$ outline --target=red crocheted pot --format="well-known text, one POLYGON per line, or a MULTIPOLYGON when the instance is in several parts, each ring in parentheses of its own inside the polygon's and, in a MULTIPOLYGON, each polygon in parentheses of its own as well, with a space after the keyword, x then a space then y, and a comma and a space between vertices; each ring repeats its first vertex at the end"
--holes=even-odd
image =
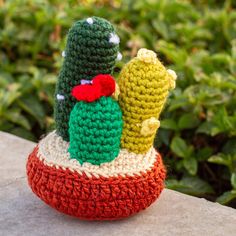
POLYGON ((127 217, 146 208, 154 202, 158 197, 163 189, 166 172, 160 155, 156 151, 155 160, 151 167, 146 170, 141 171, 139 174, 127 175, 108 176, 108 177, 90 174, 85 171, 80 171, 61 165, 50 164, 48 160, 39 153, 40 143, 29 156, 27 164, 27 174, 29 184, 33 192, 47 204, 59 211, 82 219, 97 220, 112 220, 127 217))

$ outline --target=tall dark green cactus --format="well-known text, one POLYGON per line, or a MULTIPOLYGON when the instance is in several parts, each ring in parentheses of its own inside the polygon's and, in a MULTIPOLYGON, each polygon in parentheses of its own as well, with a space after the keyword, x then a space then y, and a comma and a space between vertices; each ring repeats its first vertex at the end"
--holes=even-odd
POLYGON ((95 76, 99 74, 112 74, 116 59, 117 59, 119 46, 119 39, 115 32, 114 28, 107 20, 97 17, 94 17, 79 21, 77 21, 71 28, 68 35, 64 62, 61 70, 59 76, 56 88, 55 99, 55 114, 56 128, 57 132, 65 141, 69 141, 68 125, 70 113, 76 101, 71 95, 71 91, 74 86, 80 84, 82 80, 90 80, 95 76))

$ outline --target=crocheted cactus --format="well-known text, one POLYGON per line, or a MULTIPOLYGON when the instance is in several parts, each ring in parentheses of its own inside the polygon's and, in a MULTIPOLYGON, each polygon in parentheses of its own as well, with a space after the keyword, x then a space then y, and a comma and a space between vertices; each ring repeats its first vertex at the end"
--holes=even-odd
POLYGON ((156 132, 159 127, 160 123, 158 119, 162 110, 168 94, 168 90, 175 88, 175 83, 176 75, 174 71, 165 69, 165 68, 157 58, 155 53, 149 50, 144 49, 140 49, 136 58, 133 59, 122 69, 118 82, 120 89, 119 103, 122 110, 124 124, 121 142, 121 147, 135 153, 146 153, 151 148, 156 132))
POLYGON ((119 37, 116 35, 114 27, 106 20, 98 17, 92 17, 84 20, 77 21, 69 31, 68 35, 66 48, 63 56, 65 56, 64 62, 61 70, 59 76, 56 88, 55 99, 55 114, 56 128, 57 132, 65 141, 69 141, 68 125, 70 113, 75 104, 76 100, 71 95, 71 91, 74 86, 80 84, 81 80, 90 80, 95 76, 99 74, 112 74, 117 57, 120 58, 120 55, 118 51, 119 46, 119 37))
POLYGON ((82 164, 86 162, 97 165, 106 162, 110 162, 118 156, 120 149, 120 141, 122 130, 122 114, 119 105, 113 98, 109 97, 115 90, 115 81, 110 75, 98 75, 92 80, 92 84, 80 85, 75 87, 72 92, 73 95, 78 101, 71 112, 69 124, 69 128, 70 142, 69 151, 71 159, 77 159, 82 164))
POLYGON ((29 156, 27 163, 27 172, 28 182, 33 192, 46 203, 61 212, 84 219, 95 220, 111 220, 120 219, 135 214, 151 205, 159 196, 164 187, 166 172, 161 156, 152 145, 155 134, 159 126, 159 116, 165 102, 169 89, 174 88, 176 75, 172 70, 166 70, 157 58, 154 52, 143 49, 138 52, 138 56, 129 62, 122 71, 117 86, 110 74, 115 63, 116 57, 119 59, 118 47, 119 39, 110 23, 101 18, 93 17, 78 22, 71 28, 68 37, 63 66, 59 76, 56 91, 55 117, 57 130, 50 133, 40 141, 29 156))

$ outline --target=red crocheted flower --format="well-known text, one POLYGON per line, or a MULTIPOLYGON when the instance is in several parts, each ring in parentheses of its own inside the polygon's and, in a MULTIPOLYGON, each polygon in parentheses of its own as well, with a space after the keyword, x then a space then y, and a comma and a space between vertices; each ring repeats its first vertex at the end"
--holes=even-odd
POLYGON ((114 93, 115 89, 115 81, 112 76, 111 76, 107 74, 101 74, 96 76, 95 76, 91 82, 91 84, 83 84, 76 86, 72 89, 72 96, 76 98, 79 101, 93 102, 103 96, 110 96, 114 93))

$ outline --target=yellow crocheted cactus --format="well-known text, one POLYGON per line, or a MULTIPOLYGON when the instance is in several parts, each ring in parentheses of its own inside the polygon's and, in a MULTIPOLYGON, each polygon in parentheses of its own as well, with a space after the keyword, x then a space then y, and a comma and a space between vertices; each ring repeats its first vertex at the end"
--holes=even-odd
POLYGON ((169 90, 175 88, 175 81, 177 77, 174 71, 165 69, 165 68, 156 56, 155 52, 145 49, 140 49, 136 57, 127 64, 125 66, 121 72, 118 82, 120 88, 119 103, 122 110, 124 123, 121 141, 121 146, 129 151, 140 154, 148 152, 152 145, 155 137, 156 132, 160 125, 159 118, 161 112, 167 97, 169 90))

